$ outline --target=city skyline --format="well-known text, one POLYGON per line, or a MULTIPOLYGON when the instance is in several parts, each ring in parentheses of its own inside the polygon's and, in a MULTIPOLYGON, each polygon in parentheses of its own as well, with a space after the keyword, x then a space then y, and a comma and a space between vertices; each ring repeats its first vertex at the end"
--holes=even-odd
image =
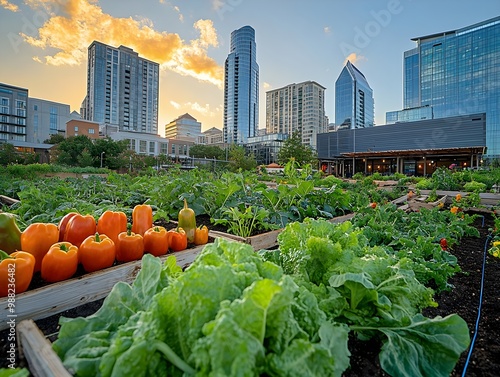
POLYGON ((123 1, 118 4, 107 0, 70 0, 61 5, 61 0, 35 0, 29 1, 0 0, 0 47, 2 51, 0 82, 29 89, 29 96, 66 104, 78 112, 86 93, 87 48, 93 39, 116 47, 122 45, 133 49, 142 57, 160 63, 160 95, 158 131, 163 135, 165 125, 187 112, 202 123, 202 131, 212 127, 223 128, 223 65, 228 53, 231 32, 248 24, 256 31, 257 61, 260 67, 259 128, 265 128, 265 92, 292 84, 312 80, 325 87, 325 110, 330 122, 335 122, 335 82, 348 57, 364 75, 372 88, 375 102, 375 125, 385 124, 385 112, 403 109, 402 87, 403 53, 417 45, 410 38, 462 28, 497 16, 500 12, 497 0, 461 1, 362 0, 349 2, 319 0, 311 2, 283 1, 214 0, 185 2, 160 0, 143 2, 123 1), (453 17, 446 16, 453 10, 453 17))

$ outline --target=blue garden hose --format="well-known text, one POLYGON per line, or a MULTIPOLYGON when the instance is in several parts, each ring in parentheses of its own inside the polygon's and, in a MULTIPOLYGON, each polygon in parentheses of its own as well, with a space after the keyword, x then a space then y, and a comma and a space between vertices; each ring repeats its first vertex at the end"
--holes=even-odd
MULTIPOLYGON (((482 301, 484 284, 485 270, 486 259, 488 246, 492 236, 491 232, 487 237, 484 247, 483 259, 481 281, 481 287, 480 291, 479 300, 478 312, 475 327, 474 335, 470 346, 468 355, 463 370, 462 377, 465 377, 467 369, 474 346, 475 341, 477 337, 480 319, 481 315, 482 301)), ((482 227, 484 227, 485 218, 483 215, 482 227)))

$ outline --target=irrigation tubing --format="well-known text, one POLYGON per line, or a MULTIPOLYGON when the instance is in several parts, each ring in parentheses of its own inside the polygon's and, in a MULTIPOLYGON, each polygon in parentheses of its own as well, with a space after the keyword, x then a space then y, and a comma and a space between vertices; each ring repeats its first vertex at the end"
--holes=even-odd
MULTIPOLYGON (((487 252, 488 246, 492 236, 491 232, 487 237, 485 242, 483 256, 482 269, 480 290, 478 312, 475 327, 474 335, 470 346, 468 355, 463 370, 462 377, 465 377, 467 369, 473 350, 475 342, 478 332, 481 314, 481 310, 482 306, 484 285, 485 269, 487 252)), ((483 215, 482 227, 484 227, 485 218, 483 215)))

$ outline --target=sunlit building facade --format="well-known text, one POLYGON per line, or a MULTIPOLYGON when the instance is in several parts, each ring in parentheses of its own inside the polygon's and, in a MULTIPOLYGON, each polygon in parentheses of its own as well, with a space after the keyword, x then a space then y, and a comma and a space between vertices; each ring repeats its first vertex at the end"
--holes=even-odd
POLYGON ((28 104, 27 135, 26 142, 42 143, 53 135, 60 134, 65 136, 66 130, 66 123, 71 120, 70 109, 70 105, 46 100, 28 97, 28 104))
POLYGON ((190 114, 186 113, 169 123, 165 127, 165 138, 181 139, 192 140, 198 142, 202 135, 201 130, 201 122, 199 122, 193 117, 190 114))
POLYGON ((374 127, 374 105, 373 92, 364 75, 348 60, 335 83, 335 122, 340 129, 349 129, 374 127))
MULTIPOLYGON (((432 114, 433 118, 441 118, 478 113, 486 113, 486 131, 487 149, 486 157, 500 158, 500 16, 461 29, 428 35, 411 39, 417 43, 417 47, 404 53, 403 102, 403 112, 411 108, 424 107, 427 114, 432 114)), ((400 116, 394 111, 386 114, 388 124, 395 120, 405 121, 404 116, 400 116)))
POLYGON ((27 141, 27 113, 28 89, 18 87, 0 83, 0 141, 7 141, 11 140, 20 141, 27 141))
POLYGON ((142 58, 130 48, 123 46, 117 48, 95 41, 88 47, 88 54, 87 95, 82 104, 84 119, 107 125, 114 126, 121 131, 137 132, 158 134, 159 64, 142 58))
POLYGON ((328 119, 325 114, 325 87, 313 81, 308 81, 300 83, 288 85, 285 87, 266 92, 266 132, 269 134, 284 134, 291 135, 297 131, 301 136, 302 143, 316 149, 317 134, 327 132, 328 126, 328 119))
POLYGON ((258 127, 259 107, 258 103, 259 95, 259 68, 256 58, 256 53, 255 30, 248 25, 236 30, 231 33, 230 52, 225 62, 224 99, 224 119, 223 130, 225 143, 232 144, 246 144, 249 137, 255 137, 258 127))

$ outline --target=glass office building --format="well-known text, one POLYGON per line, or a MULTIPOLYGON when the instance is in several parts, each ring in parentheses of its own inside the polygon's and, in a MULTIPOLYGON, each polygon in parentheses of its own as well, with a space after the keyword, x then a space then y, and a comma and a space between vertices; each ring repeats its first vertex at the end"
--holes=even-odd
POLYGON ((225 143, 246 144, 249 137, 255 137, 258 127, 259 71, 259 67, 256 60, 256 53, 255 32, 253 28, 249 26, 245 26, 231 33, 230 52, 225 62, 224 103, 224 121, 223 130, 225 143))
POLYGON ((418 106, 431 107, 434 118, 439 118, 478 113, 486 113, 486 136, 487 146, 486 157, 500 158, 500 17, 496 17, 461 29, 424 36, 411 39, 417 43, 417 47, 404 53, 403 102, 404 110, 418 106))
POLYGON ((87 95, 83 103, 85 120, 93 121, 108 126, 116 126, 117 130, 158 134, 159 64, 139 57, 138 53, 127 47, 123 46, 116 48, 94 41, 88 49, 87 95))
POLYGON ((335 84, 335 122, 340 129, 351 128, 349 129, 372 127, 374 124, 374 105, 373 92, 368 83, 364 75, 348 60, 335 84))

